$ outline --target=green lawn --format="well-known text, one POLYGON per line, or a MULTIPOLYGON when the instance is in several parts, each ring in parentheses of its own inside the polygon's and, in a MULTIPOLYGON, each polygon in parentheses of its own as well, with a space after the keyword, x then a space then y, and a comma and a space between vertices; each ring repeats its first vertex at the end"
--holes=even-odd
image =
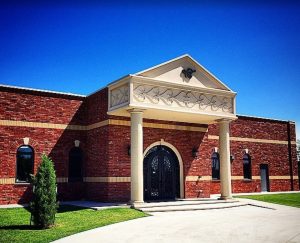
POLYGON ((300 193, 284 193, 280 194, 276 194, 262 195, 237 196, 241 198, 246 198, 256 200, 267 202, 284 205, 288 206, 299 207, 300 209, 300 193))
POLYGON ((25 208, 0 209, 0 242, 49 242, 70 235, 87 230, 106 225, 142 217, 147 215, 144 213, 133 209, 125 208, 118 208, 101 210, 97 211, 73 206, 60 206, 56 215, 56 219, 55 226, 49 229, 44 230, 36 229, 32 226, 29 225, 30 214, 25 208))

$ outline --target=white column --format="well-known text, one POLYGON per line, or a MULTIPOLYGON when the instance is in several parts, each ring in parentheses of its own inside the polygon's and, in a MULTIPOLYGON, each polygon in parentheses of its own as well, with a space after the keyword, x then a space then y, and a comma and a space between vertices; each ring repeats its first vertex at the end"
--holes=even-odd
POLYGON ((131 204, 138 203, 143 203, 143 117, 142 119, 143 111, 141 110, 134 109, 130 110, 131 122, 131 204))
POLYGON ((231 172, 230 153, 230 149, 229 130, 229 126, 230 120, 224 119, 218 121, 219 123, 219 143, 220 165, 220 170, 221 192, 221 198, 219 199, 228 199, 232 198, 231 179, 231 172))

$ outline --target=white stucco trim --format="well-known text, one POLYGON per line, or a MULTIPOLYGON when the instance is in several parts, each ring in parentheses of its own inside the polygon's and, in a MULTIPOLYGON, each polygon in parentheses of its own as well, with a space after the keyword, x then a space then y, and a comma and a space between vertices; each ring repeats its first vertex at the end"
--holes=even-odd
POLYGON ((169 143, 164 141, 162 138, 161 141, 158 141, 151 144, 144 150, 144 155, 143 153, 144 158, 147 153, 151 148, 156 146, 163 145, 171 149, 176 155, 179 163, 180 175, 180 198, 184 198, 184 176, 183 165, 183 161, 181 156, 179 152, 176 147, 169 143))

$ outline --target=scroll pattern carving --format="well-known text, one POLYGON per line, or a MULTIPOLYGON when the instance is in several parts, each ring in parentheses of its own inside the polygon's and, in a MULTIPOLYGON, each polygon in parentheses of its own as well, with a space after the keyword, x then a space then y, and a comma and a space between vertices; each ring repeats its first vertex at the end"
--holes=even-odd
POLYGON ((114 107, 120 105, 129 101, 129 88, 127 84, 112 90, 111 92, 110 101, 110 107, 114 107))
POLYGON ((189 108, 194 110, 196 109, 206 111, 222 112, 229 113, 233 113, 233 100, 231 97, 219 96, 212 94, 203 93, 195 91, 178 90, 170 88, 155 86, 146 85, 140 84, 135 84, 133 92, 133 96, 136 101, 141 102, 156 104, 163 104, 168 106, 179 107, 184 107, 189 108))

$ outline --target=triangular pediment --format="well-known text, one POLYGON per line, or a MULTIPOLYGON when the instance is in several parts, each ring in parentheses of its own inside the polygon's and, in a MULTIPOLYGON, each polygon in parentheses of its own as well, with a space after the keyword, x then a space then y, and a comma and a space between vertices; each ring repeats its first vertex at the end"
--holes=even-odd
POLYGON ((231 91, 231 89, 229 88, 207 70, 190 56, 188 55, 184 55, 166 62, 148 69, 135 74, 136 76, 140 76, 162 81, 174 83, 179 84, 183 84, 189 86, 204 88, 210 88, 231 91), (192 77, 188 78, 184 75, 183 70, 188 70, 186 69, 191 69, 196 71, 192 73, 192 77))

